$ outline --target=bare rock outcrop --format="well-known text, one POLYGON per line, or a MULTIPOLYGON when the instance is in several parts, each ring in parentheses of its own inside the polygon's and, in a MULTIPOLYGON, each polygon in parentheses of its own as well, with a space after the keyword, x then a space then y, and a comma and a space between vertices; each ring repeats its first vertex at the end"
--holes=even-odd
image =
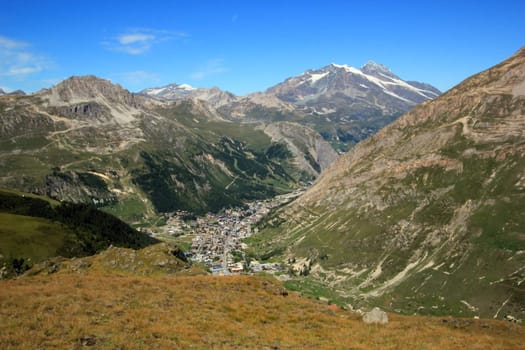
POLYGON ((376 307, 370 311, 365 313, 362 318, 363 322, 369 324, 387 324, 389 320, 388 321, 388 316, 386 312, 382 311, 380 308, 376 307))

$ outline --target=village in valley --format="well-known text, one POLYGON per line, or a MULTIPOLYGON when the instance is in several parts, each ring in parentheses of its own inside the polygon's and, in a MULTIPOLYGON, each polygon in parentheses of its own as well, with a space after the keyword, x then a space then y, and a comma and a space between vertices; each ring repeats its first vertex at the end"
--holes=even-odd
POLYGON ((194 220, 185 220, 189 213, 182 211, 176 212, 169 215, 166 226, 162 227, 162 237, 192 236, 191 247, 186 254, 190 260, 205 264, 209 268, 213 275, 226 275, 263 272, 274 273, 283 271, 283 265, 275 263, 263 263, 249 259, 245 255, 246 244, 242 240, 257 232, 255 225, 267 215, 271 209, 290 202, 304 192, 306 188, 302 188, 288 194, 280 195, 270 199, 251 202, 246 203, 244 208, 228 208, 219 213, 209 213, 194 220))

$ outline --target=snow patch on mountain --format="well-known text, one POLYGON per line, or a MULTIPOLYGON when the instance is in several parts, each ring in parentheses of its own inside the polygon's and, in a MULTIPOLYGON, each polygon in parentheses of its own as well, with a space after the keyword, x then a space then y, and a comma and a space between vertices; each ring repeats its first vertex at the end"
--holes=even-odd
POLYGON ((181 89, 192 91, 190 90, 194 90, 197 89, 188 84, 181 84, 177 86, 181 89))
POLYGON ((167 88, 165 87, 161 88, 154 88, 148 89, 144 92, 148 95, 157 95, 161 94, 167 90, 167 88))
POLYGON ((309 80, 312 84, 328 75, 330 73, 328 72, 324 72, 326 73, 312 74, 311 73, 309 80))
POLYGON ((171 84, 163 87, 149 88, 141 91, 138 93, 145 95, 162 99, 174 99, 187 96, 197 89, 187 84, 171 84))
MULTIPOLYGON (((416 94, 420 95, 422 99, 432 99, 438 97, 439 93, 435 91, 420 88, 409 83, 399 78, 386 66, 372 61, 370 61, 359 69, 345 64, 338 64, 334 63, 317 71, 309 71, 309 77, 308 81, 312 84, 323 78, 329 74, 338 74, 337 70, 342 70, 346 73, 353 74, 365 79, 382 90, 386 94, 406 102, 413 104, 419 103, 421 101, 415 101, 411 98, 400 95, 400 91, 407 90, 416 94), (335 73, 333 68, 336 68, 335 73)), ((357 85, 365 89, 369 89, 372 87, 366 84, 360 83, 357 85)))

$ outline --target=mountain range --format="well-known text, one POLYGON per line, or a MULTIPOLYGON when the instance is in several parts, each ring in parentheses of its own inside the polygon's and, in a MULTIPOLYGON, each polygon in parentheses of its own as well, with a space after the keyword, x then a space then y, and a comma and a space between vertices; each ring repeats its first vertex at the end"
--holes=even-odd
POLYGON ((72 77, 52 87, 30 95, 6 94, 0 98, 0 185, 37 193, 65 201, 93 203, 130 222, 143 222, 155 217, 159 213, 182 210, 198 213, 217 211, 224 207, 240 205, 246 200, 260 199, 286 192, 316 178, 337 156, 337 151, 352 143, 332 133, 362 123, 368 125, 354 141, 369 134, 421 100, 435 96, 438 91, 423 84, 403 82, 384 67, 370 63, 360 70, 348 67, 328 66, 319 71, 310 71, 296 78, 291 78, 265 92, 239 97, 216 88, 198 89, 182 84, 150 89, 134 94, 120 86, 94 76, 72 77), (333 100, 330 111, 313 108, 305 100, 333 100), (338 106, 346 106, 350 100, 359 102, 352 108, 359 122, 338 116, 349 112, 338 106), (363 83, 364 78, 370 86, 361 94, 357 94, 355 86, 363 83), (296 84, 297 93, 291 93, 296 84))
POLYGON ((296 122, 312 128, 318 132, 337 149, 345 150, 372 134, 417 104, 440 95, 440 91, 428 84, 411 81, 404 81, 383 65, 371 61, 359 69, 346 65, 331 64, 318 70, 309 70, 296 77, 292 77, 264 91, 241 97, 222 91, 217 88, 207 89, 197 89, 185 84, 173 84, 162 87, 143 90, 139 93, 165 101, 191 98, 203 100, 218 110, 221 115, 227 120, 251 121, 255 120, 290 121, 296 122))
MULTIPOLYGON (((4 186, 30 191, 73 202, 87 202, 110 209, 116 214, 133 222, 158 212, 186 210, 198 213, 238 204, 247 199, 263 198, 289 189, 304 176, 313 177, 295 166, 294 156, 288 152, 278 152, 279 148, 286 147, 252 125, 235 125, 220 118, 207 105, 197 101, 181 101, 167 105, 139 95, 132 94, 119 86, 95 77, 72 77, 52 88, 29 96, 6 96, 0 103, 2 144, 0 161, 2 165, 1 181, 4 186)), ((302 149, 316 151, 316 144, 309 145, 310 137, 305 135, 302 149)))
POLYGON ((510 314, 521 319, 525 318, 525 141, 525 54, 524 47, 507 60, 468 79, 432 101, 423 102, 336 160, 304 195, 266 220, 251 243, 259 257, 284 260, 296 274, 303 276, 296 283, 327 286, 339 297, 357 307, 364 305, 379 305, 390 310, 407 313, 448 314, 500 318, 510 314))

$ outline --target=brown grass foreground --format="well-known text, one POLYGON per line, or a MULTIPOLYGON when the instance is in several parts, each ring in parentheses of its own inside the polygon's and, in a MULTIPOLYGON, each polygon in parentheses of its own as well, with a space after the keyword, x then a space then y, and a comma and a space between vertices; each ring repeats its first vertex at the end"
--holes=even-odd
POLYGON ((390 322, 385 326, 363 324, 358 315, 342 310, 331 310, 326 306, 293 294, 283 295, 281 285, 272 279, 245 276, 231 277, 196 276, 192 277, 137 277, 96 272, 86 273, 72 273, 30 277, 0 282, 0 349, 79 349, 85 347, 95 349, 438 349, 525 349, 525 328, 505 322, 489 320, 476 320, 390 315, 390 322))

